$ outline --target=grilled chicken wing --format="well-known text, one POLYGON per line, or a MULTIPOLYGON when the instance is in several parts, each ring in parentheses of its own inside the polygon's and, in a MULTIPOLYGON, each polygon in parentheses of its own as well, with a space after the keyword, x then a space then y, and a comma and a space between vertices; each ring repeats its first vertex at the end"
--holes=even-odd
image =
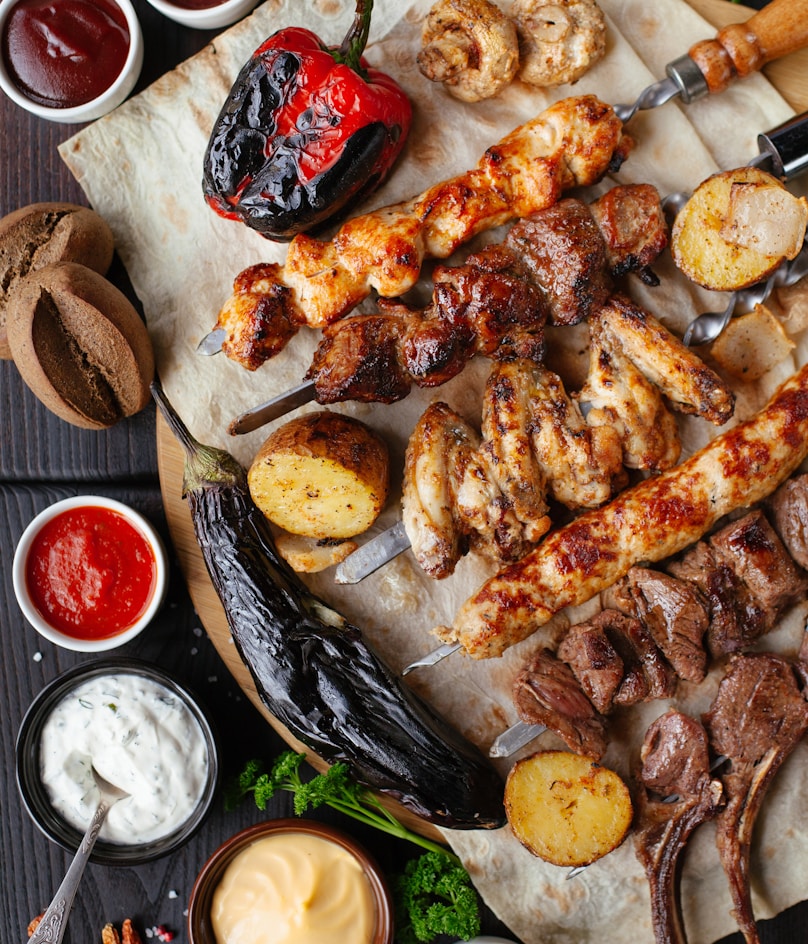
MULTIPOLYGON (((530 446, 553 498, 571 509, 598 507, 626 482, 620 443, 615 431, 607 427, 589 427, 576 402, 569 397, 559 376, 541 366, 522 361, 494 365, 492 373, 493 381, 488 387, 501 391, 497 386, 504 378, 517 394, 516 401, 529 405, 529 414, 524 417, 525 429, 528 433, 530 446)), ((500 413, 508 411, 510 406, 503 396, 495 396, 493 407, 500 413)))
POLYGON ((698 415, 716 425, 722 425, 730 419, 734 411, 734 396, 729 386, 695 354, 684 345, 655 318, 626 296, 616 293, 598 313, 598 318, 618 344, 625 355, 645 377, 663 393, 672 407, 682 413, 698 415))
POLYGON ((583 603, 625 575, 630 567, 642 561, 657 561, 672 556, 708 532, 722 516, 764 498, 791 474, 808 454, 808 365, 783 384, 764 409, 749 420, 721 434, 679 466, 624 491, 605 506, 582 514, 578 519, 546 537, 540 546, 484 583, 460 609, 452 626, 434 629, 443 643, 458 643, 474 658, 494 657, 536 631, 565 606, 583 603))
POLYGON ((681 448, 678 426, 672 413, 667 409, 661 393, 635 366, 625 352, 621 339, 610 330, 608 320, 597 315, 590 319, 590 365, 586 383, 578 395, 579 402, 590 405, 585 421, 592 430, 604 428, 615 433, 622 447, 621 461, 627 468, 657 470, 671 468, 679 459, 681 448))
POLYGON ((278 353, 301 324, 320 328, 345 316, 374 290, 384 297, 400 297, 416 284, 424 258, 445 258, 478 233, 531 214, 556 202, 564 190, 597 182, 608 170, 618 168, 633 144, 611 108, 591 95, 561 100, 489 148, 475 169, 433 186, 412 200, 348 220, 330 242, 299 234, 290 244, 285 265, 265 265, 243 271, 235 280, 233 296, 223 306, 216 325, 229 331, 222 350, 249 368, 278 353))
POLYGON ((414 555, 425 572, 438 579, 449 576, 472 542, 483 553, 504 560, 517 559, 526 549, 522 525, 514 513, 510 503, 503 497, 488 467, 486 451, 481 448, 480 438, 463 419, 444 403, 438 402, 430 406, 421 417, 410 439, 406 453, 402 505, 402 518, 414 555))

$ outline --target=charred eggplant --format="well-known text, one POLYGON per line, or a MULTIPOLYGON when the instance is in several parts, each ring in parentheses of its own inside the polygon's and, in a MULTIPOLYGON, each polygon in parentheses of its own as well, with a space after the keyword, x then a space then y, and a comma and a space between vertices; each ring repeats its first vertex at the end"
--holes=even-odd
POLYGON ((361 631, 310 592, 276 552, 269 524, 250 497, 244 470, 228 452, 199 444, 182 423, 157 382, 151 392, 185 452, 184 496, 189 500, 196 537, 215 588, 223 604, 236 647, 250 671, 263 704, 295 737, 328 763, 343 761, 358 781, 397 800, 425 820, 449 828, 492 828, 504 825, 503 784, 485 757, 414 693, 384 663, 363 638, 361 631))

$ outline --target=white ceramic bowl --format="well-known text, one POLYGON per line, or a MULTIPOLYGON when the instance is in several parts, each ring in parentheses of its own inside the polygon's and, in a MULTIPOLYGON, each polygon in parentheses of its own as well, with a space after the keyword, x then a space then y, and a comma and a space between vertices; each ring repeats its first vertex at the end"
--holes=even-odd
POLYGON ((166 17, 184 26, 197 29, 218 29, 231 25, 249 14, 258 4, 261 0, 224 0, 216 5, 202 9, 191 9, 180 6, 167 0, 148 0, 151 6, 166 17))
MULTIPOLYGON (((141 27, 131 0, 111 0, 124 12, 130 36, 128 56, 120 73, 112 84, 101 95, 82 105, 63 108, 44 106, 31 100, 14 84, 7 69, 4 57, 0 54, 0 87, 9 98, 22 108, 43 119, 69 124, 93 121, 108 113, 124 101, 132 91, 139 77, 143 63, 144 47, 141 27)), ((0 0, 0 37, 4 31, 6 19, 18 0, 0 0)))
POLYGON ((16 547, 12 568, 12 581, 17 601, 25 617, 39 634, 55 644, 71 650, 85 652, 99 652, 116 648, 130 641, 148 625, 163 603, 167 591, 169 566, 166 551, 160 536, 146 518, 125 504, 108 498, 90 495, 70 498, 54 503, 35 517, 24 531, 16 547), (76 638, 51 625, 33 602, 28 589, 26 577, 28 556, 35 538, 43 526, 64 512, 81 507, 101 507, 119 513, 143 536, 150 547, 154 557, 156 570, 154 586, 150 600, 138 619, 128 627, 106 638, 94 639, 76 638))

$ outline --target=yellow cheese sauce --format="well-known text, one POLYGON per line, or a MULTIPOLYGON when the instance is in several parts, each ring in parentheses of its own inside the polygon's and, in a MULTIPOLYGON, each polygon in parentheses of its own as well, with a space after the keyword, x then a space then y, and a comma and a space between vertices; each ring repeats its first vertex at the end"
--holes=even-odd
POLYGON ((376 918, 372 891, 361 864, 348 850, 327 839, 301 832, 281 832, 255 841, 236 856, 227 868, 213 896, 211 919, 217 944, 369 944, 373 939, 376 918))

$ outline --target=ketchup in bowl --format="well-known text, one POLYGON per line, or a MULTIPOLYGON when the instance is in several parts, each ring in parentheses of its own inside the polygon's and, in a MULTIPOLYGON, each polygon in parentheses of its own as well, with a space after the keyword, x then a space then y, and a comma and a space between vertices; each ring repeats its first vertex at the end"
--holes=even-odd
POLYGON ((110 648, 129 641, 148 623, 161 604, 165 594, 167 565, 161 540, 148 521, 128 506, 107 498, 91 496, 63 500, 38 515, 25 530, 16 549, 12 573, 15 592, 24 614, 41 635, 65 647, 85 651, 110 648))
POLYGON ((2 37, 2 52, 10 80, 32 101, 40 105, 56 108, 73 108, 90 102, 102 95, 119 77, 128 58, 131 39, 126 17, 120 7, 111 0, 18 0, 6 17, 2 37))
POLYGON ((51 625, 67 635, 87 639, 97 639, 112 636, 134 624, 146 609, 154 592, 156 577, 155 556, 145 538, 119 513, 103 507, 83 507, 64 512, 43 526, 34 540, 28 555, 27 580, 29 593, 35 606, 51 625))

